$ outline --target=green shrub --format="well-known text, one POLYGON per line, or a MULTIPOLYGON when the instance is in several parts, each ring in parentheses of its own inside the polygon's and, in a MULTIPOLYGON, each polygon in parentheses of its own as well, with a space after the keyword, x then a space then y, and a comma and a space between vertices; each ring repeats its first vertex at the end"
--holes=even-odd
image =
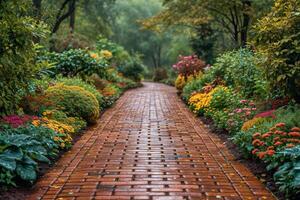
POLYGON ((82 88, 91 93, 95 96, 98 101, 99 105, 99 108, 101 108, 101 104, 104 100, 103 99, 104 97, 98 91, 95 86, 88 83, 79 78, 73 77, 75 78, 58 78, 57 82, 59 83, 63 83, 64 85, 71 86, 77 86, 82 88))
POLYGON ((71 49, 60 53, 52 52, 40 57, 40 60, 46 60, 49 62, 54 63, 54 67, 49 70, 53 71, 56 75, 62 74, 63 76, 72 77, 79 76, 84 79, 85 79, 95 73, 102 77, 106 76, 105 75, 105 69, 107 65, 107 61, 104 59, 97 60, 90 55, 88 51, 80 49, 71 49))
POLYGON ((163 68, 158 68, 160 69, 156 69, 154 72, 154 74, 153 81, 158 82, 168 78, 167 70, 163 68))
POLYGON ((27 1, 22 1, 13 0, 9 1, 1 1, 0 4, 0 115, 4 114, 15 113, 18 104, 26 90, 29 82, 38 70, 38 66, 34 64, 35 58, 35 53, 33 41, 36 36, 41 37, 45 32, 44 25, 42 22, 38 23, 27 15, 26 16, 29 6, 27 1))
POLYGON ((211 82, 212 80, 212 79, 209 73, 207 73, 205 74, 199 78, 193 79, 186 84, 183 89, 182 96, 183 99, 187 102, 189 99, 192 93, 195 92, 200 91, 206 84, 211 82))
POLYGON ((67 86, 62 84, 58 84, 50 87, 46 90, 46 95, 47 101, 53 102, 52 107, 56 108, 56 109, 64 111, 68 116, 76 117, 80 117, 84 119, 89 123, 95 123, 99 116, 99 104, 95 96, 91 93, 78 86, 67 86))
POLYGON ((258 64, 262 68, 267 79, 271 86, 270 92, 278 88, 293 97, 300 103, 300 54, 299 50, 300 44, 300 0, 276 0, 271 12, 260 20, 255 27, 255 36, 253 43, 258 53, 266 58, 259 61, 258 64))
POLYGON ((58 145, 54 142, 55 132, 47 128, 41 127, 35 127, 31 125, 31 126, 14 129, 9 129, 1 132, 0 137, 0 177, 4 177, 6 179, 1 179, 2 184, 7 185, 15 185, 14 178, 17 177, 25 181, 32 183, 37 179, 38 162, 43 162, 50 163, 50 158, 54 158, 58 152, 58 145))
POLYGON ((124 66, 120 67, 119 66, 119 71, 126 77, 131 79, 136 82, 140 82, 142 78, 142 75, 144 71, 144 66, 141 60, 138 56, 132 56, 130 60, 128 61, 127 62, 124 66))
POLYGON ((263 79, 261 70, 257 67, 255 63, 257 59, 252 52, 246 49, 241 49, 239 50, 225 53, 219 57, 217 59, 210 73, 216 78, 218 77, 225 81, 226 85, 234 87, 237 90, 243 95, 247 97, 251 97, 255 95, 262 97, 265 97, 267 93, 266 90, 267 88, 266 81, 263 79))

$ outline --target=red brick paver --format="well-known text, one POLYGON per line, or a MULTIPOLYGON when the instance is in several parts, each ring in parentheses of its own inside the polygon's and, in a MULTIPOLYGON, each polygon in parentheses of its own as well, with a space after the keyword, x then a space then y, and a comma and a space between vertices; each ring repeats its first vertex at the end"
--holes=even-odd
POLYGON ((275 199, 272 195, 257 179, 248 169, 236 161, 219 139, 204 128, 203 124, 190 112, 177 96, 173 88, 160 84, 146 83, 144 87, 127 92, 117 103, 115 107, 107 111, 101 118, 97 127, 89 131, 74 145, 72 149, 61 158, 55 167, 37 182, 36 188, 27 199, 48 199, 79 200, 96 199, 126 199, 130 200, 141 199, 164 200, 197 199, 275 199))

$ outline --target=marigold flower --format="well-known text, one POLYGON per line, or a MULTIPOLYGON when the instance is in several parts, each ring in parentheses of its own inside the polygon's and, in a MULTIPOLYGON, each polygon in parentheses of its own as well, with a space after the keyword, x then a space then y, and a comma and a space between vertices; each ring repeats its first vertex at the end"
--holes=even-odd
POLYGON ((285 123, 278 123, 274 126, 279 128, 280 127, 284 127, 285 125, 285 123))
POLYGON ((278 141, 274 143, 275 146, 279 146, 283 144, 282 142, 278 141))
POLYGON ((291 148, 295 146, 294 144, 290 143, 286 145, 286 148, 291 148))
POLYGON ((254 155, 258 152, 259 152, 259 149, 255 149, 253 150, 252 151, 253 156, 254 155))
POLYGON ((300 132, 300 128, 298 127, 293 127, 291 130, 291 131, 296 132, 300 132))
POLYGON ((267 152, 260 152, 256 155, 261 159, 263 159, 265 157, 266 153, 267 152))
POLYGON ((261 134, 257 132, 254 134, 253 133, 253 138, 256 138, 261 136, 261 134))
POLYGON ((280 140, 280 136, 279 138, 278 136, 274 138, 273 141, 275 142, 279 140, 280 140))
POLYGON ((265 153, 270 156, 271 156, 275 154, 275 150, 269 150, 265 153))
POLYGON ((262 138, 267 138, 271 136, 269 133, 266 133, 262 135, 262 138))
POLYGON ((270 146, 266 149, 269 150, 274 150, 274 146, 270 146))
POLYGON ((255 139, 252 143, 253 146, 259 146, 260 145, 262 141, 258 139, 255 139))
POLYGON ((290 136, 295 137, 300 137, 300 133, 298 132, 291 132, 287 134, 290 136))

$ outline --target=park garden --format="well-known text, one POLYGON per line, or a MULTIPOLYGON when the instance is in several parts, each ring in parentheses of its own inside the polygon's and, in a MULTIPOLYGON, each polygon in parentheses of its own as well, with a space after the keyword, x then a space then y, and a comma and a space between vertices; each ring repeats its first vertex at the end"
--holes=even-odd
POLYGON ((176 1, 170 0, 148 2, 135 0, 125 1, 116 0, 92 1, 70 0, 58 1, 44 0, 22 1, 16 0, 0 1, 0 181, 1 191, 16 187, 20 188, 33 185, 42 173, 44 165, 51 166, 90 128, 101 122, 101 115, 115 103, 127 90, 142 87, 142 81, 153 81, 175 86, 178 94, 192 112, 213 127, 216 133, 227 134, 229 139, 249 162, 261 163, 272 178, 280 197, 295 199, 300 191, 300 24, 300 0, 242 0, 226 1, 216 0, 176 1))

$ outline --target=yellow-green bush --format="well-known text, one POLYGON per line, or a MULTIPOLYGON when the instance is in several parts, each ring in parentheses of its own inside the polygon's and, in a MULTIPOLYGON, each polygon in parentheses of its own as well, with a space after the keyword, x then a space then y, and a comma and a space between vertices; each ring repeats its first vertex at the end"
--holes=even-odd
POLYGON ((68 116, 79 117, 83 118, 89 123, 95 123, 99 115, 99 104, 95 96, 91 93, 78 86, 68 86, 61 84, 57 84, 57 85, 49 87, 46 91, 47 100, 52 102, 52 104, 56 109, 64 111, 68 116))

